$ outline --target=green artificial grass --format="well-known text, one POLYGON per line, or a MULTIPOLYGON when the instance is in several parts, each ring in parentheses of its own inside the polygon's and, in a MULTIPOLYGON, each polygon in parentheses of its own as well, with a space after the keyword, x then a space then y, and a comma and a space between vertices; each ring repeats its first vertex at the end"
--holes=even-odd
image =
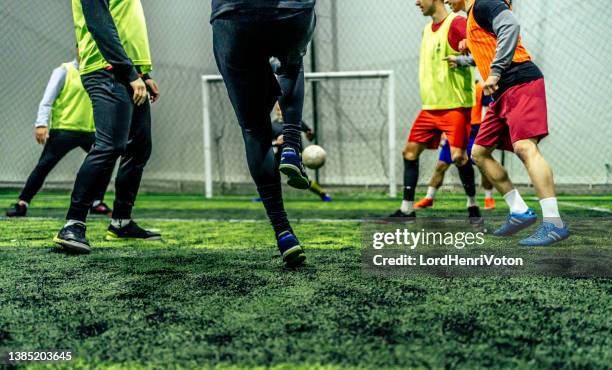
MULTIPOLYGON (((87 232, 94 249, 91 255, 71 256, 57 251, 50 240, 63 224, 67 195, 46 193, 36 198, 30 213, 34 218, 15 220, 0 219, 0 348, 25 350, 73 349, 76 359, 56 367, 143 368, 324 368, 607 368, 612 361, 612 280, 604 278, 519 277, 444 278, 429 276, 372 276, 361 272, 361 222, 351 220, 384 215, 394 210, 399 202, 381 196, 341 195, 328 204, 303 196, 287 202, 288 213, 295 219, 294 228, 306 248, 308 266, 292 270, 283 268, 261 205, 245 197, 224 197, 208 201, 198 196, 144 195, 139 198, 135 215, 142 226, 161 230, 165 239, 160 242, 105 242, 102 237, 109 221, 98 217, 90 220, 87 232)), ((611 238, 601 228, 593 227, 594 232, 577 235, 559 247, 583 250, 593 247, 612 248, 611 238)), ((461 195, 441 194, 435 208, 420 213, 440 217, 464 217, 464 199, 461 195)), ((603 225, 610 215, 582 208, 565 207, 563 212, 576 221, 591 218, 603 225)), ((612 209, 612 197, 570 197, 568 203, 612 209)), ((1 193, 0 206, 8 206, 16 193, 1 193)), ((501 200, 493 215, 501 216, 506 212, 501 200)))

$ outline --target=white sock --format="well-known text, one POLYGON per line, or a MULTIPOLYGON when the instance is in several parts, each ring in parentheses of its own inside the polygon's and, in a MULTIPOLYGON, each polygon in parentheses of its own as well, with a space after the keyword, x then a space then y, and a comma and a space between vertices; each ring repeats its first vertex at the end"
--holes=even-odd
POLYGON ((476 206, 478 205, 475 197, 467 197, 467 205, 468 209, 470 207, 476 206))
POLYGON ((558 208, 557 200, 554 196, 550 198, 542 199, 539 201, 541 206, 544 221, 549 222, 560 228, 564 226, 558 208))
POLYGON ((430 186, 429 186, 427 191, 426 198, 431 199, 433 200, 438 189, 434 187, 430 186))
POLYGON ((414 202, 413 201, 409 201, 403 200, 400 209, 403 213, 408 214, 412 213, 414 210, 413 206, 414 202))
POLYGON ((130 223, 131 219, 112 219, 111 221, 111 225, 116 228, 122 228, 130 223))
POLYGON ((490 190, 485 189, 485 197, 486 199, 490 199, 493 198, 493 191, 492 189, 490 190))
POLYGON ((66 227, 77 224, 82 224, 80 225, 85 226, 85 223, 81 221, 75 220, 70 219, 69 221, 68 219, 64 227, 66 227))
POLYGON ((524 213, 528 211, 528 207, 519 193, 517 189, 514 189, 507 193, 503 196, 510 209, 510 213, 524 213))
POLYGON ((18 204, 22 204, 23 205, 27 208, 29 208, 29 203, 22 200, 20 200, 19 199, 18 204))
POLYGON ((92 207, 96 207, 102 203, 100 200, 95 200, 92 205, 92 207))

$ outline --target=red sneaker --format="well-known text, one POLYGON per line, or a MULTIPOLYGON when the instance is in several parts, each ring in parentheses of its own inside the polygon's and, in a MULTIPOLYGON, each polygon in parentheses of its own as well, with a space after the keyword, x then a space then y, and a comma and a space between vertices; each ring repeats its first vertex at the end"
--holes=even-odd
POLYGON ((494 198, 485 198, 485 207, 483 207, 487 210, 490 210, 495 209, 495 202, 494 198))
POLYGON ((433 207, 434 200, 430 198, 424 198, 415 203, 413 207, 414 209, 429 208, 433 207))

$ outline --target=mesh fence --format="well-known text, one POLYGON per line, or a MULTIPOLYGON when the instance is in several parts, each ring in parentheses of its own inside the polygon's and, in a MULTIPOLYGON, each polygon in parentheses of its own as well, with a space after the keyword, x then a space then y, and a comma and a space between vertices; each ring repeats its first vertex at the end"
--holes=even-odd
MULTIPOLYGON (((327 185, 344 185, 385 186, 389 184, 388 143, 388 79, 384 77, 370 78, 348 77, 328 79, 311 79, 306 77, 304 120, 315 132, 316 138, 313 142, 324 147, 327 153, 327 164, 316 173, 309 169, 311 177, 318 176, 319 181, 327 185), (313 89, 316 89, 317 100, 313 99, 313 89), (316 102, 316 109, 312 106, 316 102)), ((213 182, 224 190, 230 189, 235 184, 252 183, 244 158, 244 145, 240 131, 236 129, 235 118, 223 83, 219 81, 207 83, 211 98, 210 105, 213 182)), ((303 140, 304 146, 311 144, 304 135, 303 140)))
MULTIPOLYGON (((607 64, 612 58, 612 28, 608 19, 608 2, 597 1, 579 2, 571 0, 514 0, 514 9, 521 23, 524 43, 546 77, 551 136, 542 143, 542 150, 553 166, 557 182, 562 185, 603 186, 612 184, 612 147, 609 143, 612 132, 612 77, 607 64)), ((203 189, 204 175, 202 117, 201 74, 218 74, 212 53, 212 34, 208 20, 211 2, 199 0, 164 1, 142 0, 147 19, 155 68, 153 75, 162 87, 162 99, 153 107, 154 125, 154 152, 144 176, 144 185, 175 191, 203 189)), ((4 31, 0 35, 0 53, 3 67, 0 71, 0 104, 2 132, 0 136, 0 184, 22 185, 42 151, 33 139, 33 124, 39 102, 52 69, 74 57, 74 37, 69 0, 32 1, 0 0, 0 22, 4 31)), ((418 53, 422 28, 428 21, 413 4, 402 0, 319 0, 317 5, 318 23, 313 46, 305 59, 307 71, 394 70, 396 75, 398 173, 401 173, 400 152, 412 122, 420 108, 418 89, 418 53)), ((316 103, 320 120, 319 138, 330 154, 330 161, 320 173, 322 182, 361 185, 383 183, 385 169, 377 140, 381 126, 376 110, 379 86, 354 85, 349 81, 338 85, 322 86, 316 103)), ((240 158, 221 154, 216 160, 219 182, 226 183, 245 181, 244 165, 240 158)), ((48 183, 69 187, 84 154, 74 151, 48 177, 48 183)), ((215 130, 223 130, 224 137, 241 143, 239 130, 230 109, 225 109, 215 130)), ((529 183, 525 169, 513 155, 507 154, 504 161, 514 182, 529 183)), ((421 183, 426 183, 437 155, 432 151, 425 154, 421 163, 421 183)), ((308 98, 304 117, 312 123, 313 108, 308 98)), ((458 183, 455 171, 450 171, 446 183, 458 183)))

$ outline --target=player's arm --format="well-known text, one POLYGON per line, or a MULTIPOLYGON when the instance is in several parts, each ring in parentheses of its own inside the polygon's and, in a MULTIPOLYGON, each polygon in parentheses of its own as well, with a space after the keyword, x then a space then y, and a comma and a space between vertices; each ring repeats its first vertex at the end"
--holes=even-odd
POLYGON ((501 76, 502 72, 506 70, 510 65, 514 56, 519 41, 520 31, 520 24, 509 9, 502 12, 495 17, 492 23, 493 31, 497 37, 496 55, 491 65, 491 75, 496 76, 501 76))
POLYGON ((35 124, 35 134, 36 140, 39 144, 43 144, 46 142, 48 135, 48 128, 51 116, 52 107, 54 103, 64 86, 67 73, 66 69, 63 67, 58 67, 53 71, 46 88, 39 106, 37 117, 35 124))
POLYGON ((488 0, 475 3, 473 11, 477 22, 486 30, 495 34, 497 39, 496 54, 491 65, 491 73, 487 80, 483 84, 483 88, 485 95, 492 95, 498 88, 498 83, 502 74, 510 65, 514 56, 519 39, 520 31, 520 26, 506 2, 502 0, 488 0))
POLYGON ((111 64, 114 73, 130 82, 134 91, 134 101, 137 105, 141 105, 147 99, 147 89, 145 84, 139 75, 133 63, 129 58, 123 47, 109 9, 109 0, 81 0, 83 13, 87 27, 93 38, 100 52, 107 62, 111 64))

